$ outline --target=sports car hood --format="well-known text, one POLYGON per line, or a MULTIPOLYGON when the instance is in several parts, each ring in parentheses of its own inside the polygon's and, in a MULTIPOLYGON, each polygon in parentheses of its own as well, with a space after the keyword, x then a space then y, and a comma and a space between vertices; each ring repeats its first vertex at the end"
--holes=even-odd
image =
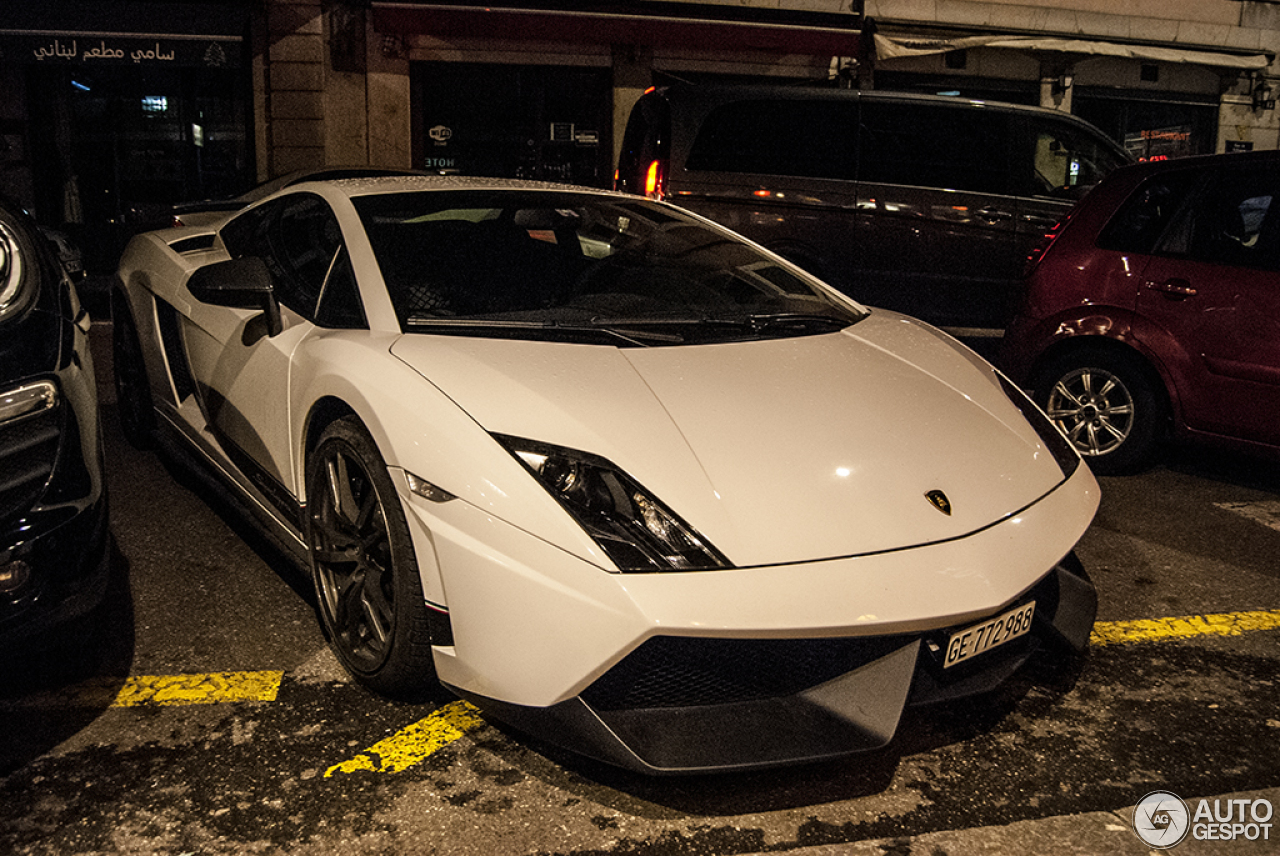
POLYGON ((961 537, 1023 511, 1065 480, 1062 470, 1000 386, 989 366, 934 330, 897 315, 878 312, 842 332, 784 339, 695 346, 628 348, 412 334, 399 338, 391 350, 454 400, 485 429, 587 451, 608 458, 657 495, 739 567, 807 561, 893 550, 961 537), (935 490, 944 493, 950 506, 945 512, 926 496, 935 490))

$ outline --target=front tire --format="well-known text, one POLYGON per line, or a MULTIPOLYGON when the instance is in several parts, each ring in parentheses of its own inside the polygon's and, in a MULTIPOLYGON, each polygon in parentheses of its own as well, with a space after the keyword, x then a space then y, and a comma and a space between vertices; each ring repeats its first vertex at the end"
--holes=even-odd
POLYGON ((1136 472, 1151 462, 1157 448, 1165 418, 1164 408, 1153 384, 1141 363, 1128 355, 1090 349, 1056 359, 1042 372, 1035 387, 1035 399, 1052 421, 1066 436, 1098 475, 1115 475, 1136 472))
POLYGON ((322 620, 334 651, 346 669, 369 688, 383 695, 402 698, 418 696, 435 684, 427 610, 406 519, 388 470, 371 436, 358 419, 346 416, 327 427, 309 458, 307 477, 310 563, 322 620))

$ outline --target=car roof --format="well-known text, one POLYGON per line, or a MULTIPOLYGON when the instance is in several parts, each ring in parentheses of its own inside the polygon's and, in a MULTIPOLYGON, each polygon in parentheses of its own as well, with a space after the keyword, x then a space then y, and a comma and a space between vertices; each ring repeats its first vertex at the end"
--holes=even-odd
POLYGON ((541 181, 474 176, 438 175, 398 175, 394 176, 349 178, 303 182, 287 187, 288 192, 312 189, 317 185, 322 185, 349 197, 411 191, 449 191, 472 190, 501 191, 536 191, 590 194, 634 201, 638 201, 637 197, 609 190, 541 181))
POLYGON ((825 85, 808 84, 804 85, 719 83, 705 84, 679 83, 654 90, 656 94, 673 101, 717 103, 763 97, 791 100, 865 100, 937 104, 950 106, 969 105, 991 109, 1049 116, 1069 121, 1084 122, 1073 114, 1038 106, 993 100, 893 90, 854 90, 825 85))

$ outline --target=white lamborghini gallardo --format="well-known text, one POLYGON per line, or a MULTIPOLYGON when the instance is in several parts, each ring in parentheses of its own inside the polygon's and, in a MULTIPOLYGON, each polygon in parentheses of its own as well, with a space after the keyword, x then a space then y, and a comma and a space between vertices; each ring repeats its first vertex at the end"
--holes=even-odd
POLYGON ((411 695, 437 680, 493 716, 584 754, 650 773, 759 767, 875 749, 891 739, 904 706, 991 689, 1032 656, 1069 657, 1085 647, 1096 610, 1096 592, 1072 552, 1099 504, 1092 474, 1039 411, 992 367, 945 335, 908 317, 863 307, 743 238, 673 206, 608 192, 513 181, 408 177, 299 183, 233 216, 217 230, 175 229, 136 236, 122 258, 113 305, 118 406, 129 438, 196 456, 313 577, 326 630, 338 657, 356 678, 384 694, 411 695))

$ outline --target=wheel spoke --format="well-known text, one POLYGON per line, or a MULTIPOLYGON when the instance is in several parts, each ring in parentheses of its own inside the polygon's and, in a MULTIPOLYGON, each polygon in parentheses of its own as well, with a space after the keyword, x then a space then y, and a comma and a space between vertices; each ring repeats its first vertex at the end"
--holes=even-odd
POLYGON ((1123 441, 1127 435, 1128 431, 1117 427, 1109 418, 1104 417, 1100 421, 1099 427, 1105 431, 1117 443, 1123 441))
POLYGON ((334 621, 336 626, 346 633, 356 636, 359 630, 360 620, 363 614, 362 599, 365 574, 362 568, 358 568, 342 580, 336 595, 334 621))
POLYGON ((371 635, 376 639, 380 648, 389 643, 394 608, 385 596, 381 574, 367 573, 365 577, 362 592, 361 602, 371 635))
POLYGON ((1065 383, 1059 383, 1055 388, 1055 401, 1057 397, 1066 398, 1070 403, 1072 407, 1072 411, 1059 411, 1065 413, 1077 411, 1082 405, 1079 397, 1077 397, 1065 383))
POLYGON ((1089 422, 1081 422, 1077 434, 1077 436, 1081 430, 1084 434, 1084 439, 1083 448, 1086 449, 1088 454, 1097 455, 1100 451, 1097 436, 1094 427, 1089 422))

